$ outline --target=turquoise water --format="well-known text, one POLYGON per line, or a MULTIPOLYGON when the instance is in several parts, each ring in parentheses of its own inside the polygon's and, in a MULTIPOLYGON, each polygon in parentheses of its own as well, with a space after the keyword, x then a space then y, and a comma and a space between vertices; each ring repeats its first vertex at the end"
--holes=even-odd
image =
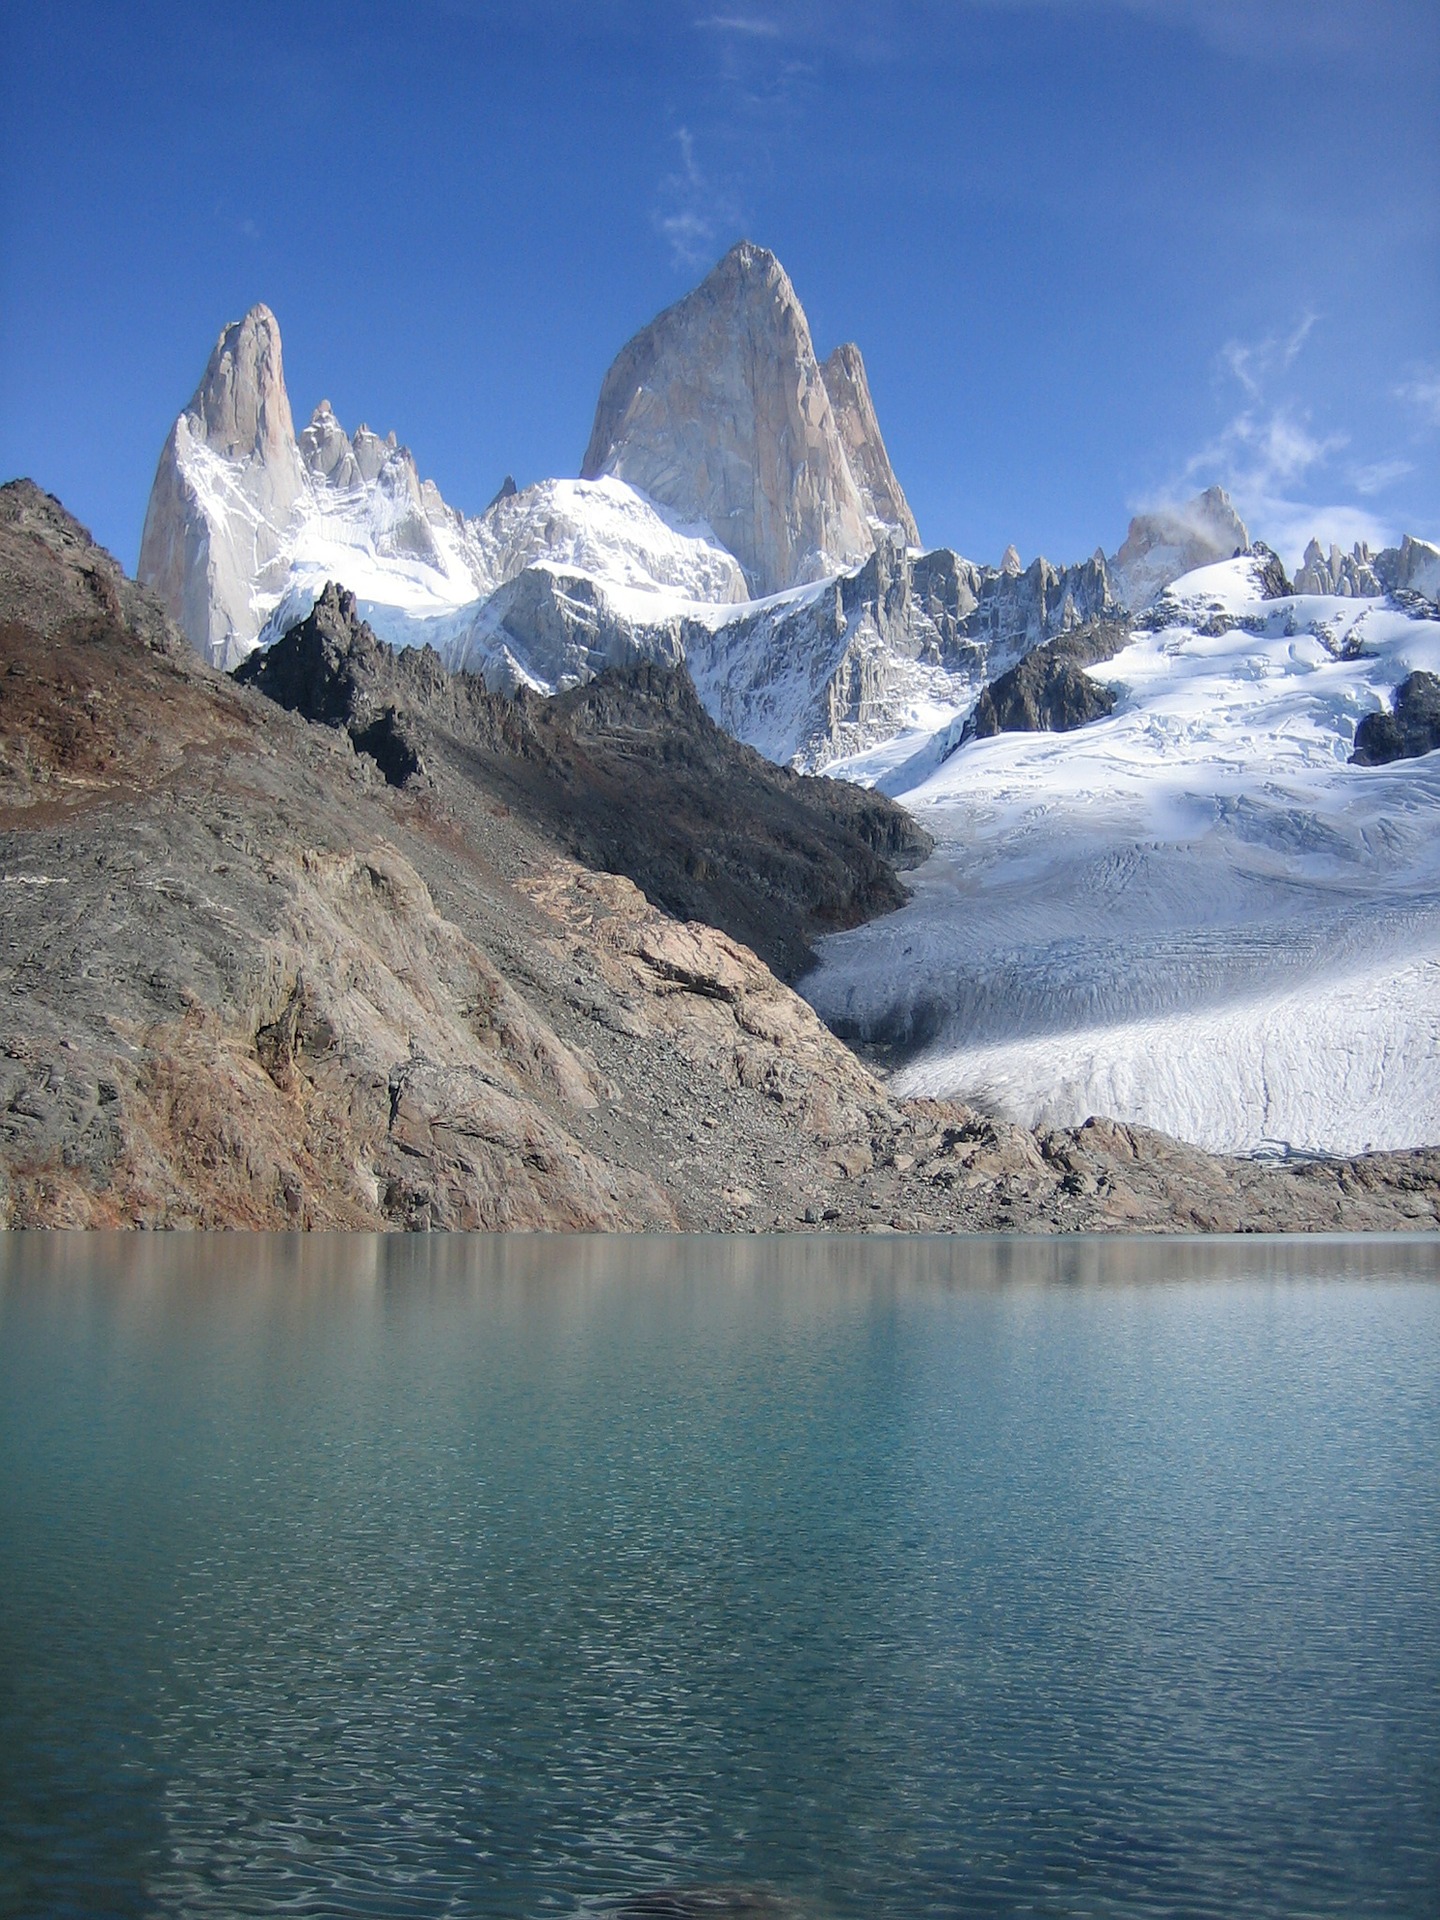
POLYGON ((1440 1912, 1440 1246, 1435 1242, 954 1242, 9 1237, 0 1246, 0 1912, 31 1915, 304 1915, 1427 1916, 1440 1912))

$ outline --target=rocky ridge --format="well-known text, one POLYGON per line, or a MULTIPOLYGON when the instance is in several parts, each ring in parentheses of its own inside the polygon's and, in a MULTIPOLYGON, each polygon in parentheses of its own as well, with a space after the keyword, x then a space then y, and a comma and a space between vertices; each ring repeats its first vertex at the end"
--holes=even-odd
POLYGON ((1063 570, 1038 557, 1028 568, 982 568, 945 549, 919 554, 897 543, 882 543, 864 566, 799 599, 745 613, 720 625, 682 624, 677 637, 706 708, 722 726, 772 759, 814 771, 886 741, 925 712, 969 709, 986 683, 1050 636, 1118 613, 1103 555, 1063 570))
POLYGON ((309 721, 209 668, 61 507, 26 482, 0 488, 0 869, 6 909, 0 1073, 0 1216, 10 1225, 487 1228, 1260 1228, 1435 1226, 1440 1156, 1422 1152, 1278 1167, 1212 1158, 1141 1130, 1106 1124, 1031 1133, 948 1103, 900 1101, 749 948, 716 928, 662 913, 627 876, 582 866, 456 730, 414 708, 393 727, 416 766, 381 769, 347 692, 335 725, 309 721))
POLYGON ((750 946, 784 978, 793 979, 814 961, 810 940, 898 907, 906 896, 894 869, 917 866, 930 850, 929 838, 897 803, 846 784, 801 776, 768 762, 718 729, 701 707, 685 669, 646 661, 607 672, 555 698, 495 695, 475 675, 449 674, 429 649, 390 650, 359 618, 354 598, 332 584, 303 623, 238 668, 236 678, 310 720, 345 728, 355 748, 373 759, 392 786, 423 779, 436 750, 456 758, 532 822, 540 823, 570 855, 606 872, 626 874, 657 905, 678 918, 703 920, 750 946))

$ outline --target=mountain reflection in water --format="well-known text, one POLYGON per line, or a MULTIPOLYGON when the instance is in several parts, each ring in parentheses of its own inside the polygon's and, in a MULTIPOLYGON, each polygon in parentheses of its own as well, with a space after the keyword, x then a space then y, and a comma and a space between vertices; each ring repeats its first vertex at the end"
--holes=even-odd
POLYGON ((0 1912, 113 1915, 593 1915, 615 1920, 843 1920, 856 1915, 1432 1915, 1440 1904, 1440 1285, 1435 1240, 1019 1241, 10 1235, 0 1253, 0 1912))

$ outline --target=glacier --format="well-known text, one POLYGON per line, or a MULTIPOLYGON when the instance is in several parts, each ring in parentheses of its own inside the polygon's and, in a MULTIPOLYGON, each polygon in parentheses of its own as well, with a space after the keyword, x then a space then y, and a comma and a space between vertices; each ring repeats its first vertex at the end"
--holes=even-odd
POLYGON ((1241 558, 1195 570, 1166 588, 1123 652, 1089 671, 1117 693, 1115 712, 1071 734, 1002 734, 946 753, 887 749, 836 766, 901 798, 938 842, 907 906, 880 923, 829 938, 802 989, 827 1022, 893 1061, 900 1093, 958 1098, 1026 1125, 1074 1125, 1093 1114, 1145 1124, 1216 1151, 1350 1153, 1440 1139, 1440 752, 1376 768, 1349 765, 1356 727, 1413 670, 1440 671, 1440 621, 1434 608, 1355 594, 1268 597, 1260 560, 1241 558))

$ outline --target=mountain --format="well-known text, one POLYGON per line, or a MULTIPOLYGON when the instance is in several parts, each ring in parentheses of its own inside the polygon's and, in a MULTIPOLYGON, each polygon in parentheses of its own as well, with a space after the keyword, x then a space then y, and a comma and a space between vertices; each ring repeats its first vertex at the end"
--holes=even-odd
POLYGON ((482 674, 493 687, 554 692, 628 661, 686 659, 711 717, 772 758, 814 769, 902 732, 939 726, 1030 645, 1114 606, 1101 555, 1079 568, 982 568, 943 549, 921 555, 913 517, 887 457, 859 348, 842 345, 820 366, 792 283, 770 253, 742 243, 695 290, 624 348, 605 380, 583 478, 507 487, 474 519, 452 510, 393 436, 346 432, 324 400, 295 440, 275 316, 261 306, 223 332, 197 391, 163 450, 147 518, 140 571, 207 659, 228 667, 304 618, 330 579, 356 593, 361 613, 387 643, 433 645, 448 665, 482 674), (754 600, 755 588, 780 580, 781 590, 754 600))
MULTIPOLYGON (((772 254, 743 242, 695 289, 622 348, 603 385, 582 478, 504 487, 478 517, 453 510, 395 437, 344 429, 324 400, 296 439, 275 316, 260 306, 222 332, 196 393, 163 449, 146 520, 139 570, 204 657, 227 668, 304 619, 329 580, 356 594, 361 615, 391 645, 432 645, 449 667, 477 672, 495 689, 554 692, 635 660, 686 661, 711 718, 773 759, 814 770, 899 738, 907 754, 971 708, 984 685, 1040 642, 1119 609, 1126 585, 1100 552, 1076 568, 1008 556, 994 569, 942 549, 922 554, 913 517, 888 459, 859 348, 842 344, 820 365, 796 291, 772 254)), ((1123 552, 1149 585, 1172 577, 1196 540, 1138 520, 1123 552)), ((1221 495, 1201 496, 1191 516, 1216 539, 1248 538, 1221 495)))
MULTIPOLYGON (((745 599, 746 587, 738 563, 712 540, 678 529, 623 483, 558 481, 501 492, 481 516, 466 520, 419 473, 410 450, 362 425, 350 436, 322 400, 297 442, 284 377, 279 326, 267 307, 258 306, 222 332, 195 395, 174 426, 161 455, 145 521, 138 572, 206 660, 228 668, 302 618, 332 577, 354 591, 385 636, 400 644, 430 640, 472 652, 477 615, 493 594, 530 568, 587 578, 617 597, 724 604, 745 599)), ((539 678, 519 662, 512 677, 533 683, 539 678)))
MULTIPOLYGON (((479 674, 493 690, 554 693, 642 660, 686 665, 710 718, 771 759, 811 771, 829 767, 865 780, 933 768, 955 747, 982 691, 1038 646, 1126 612, 1147 620, 1175 579, 1252 547, 1249 531, 1222 488, 1135 518, 1119 551, 1064 567, 1008 551, 996 568, 947 550, 920 551, 914 520, 887 456, 859 349, 841 345, 821 365, 795 290, 773 254, 742 242, 697 287, 624 346, 604 380, 582 477, 506 487, 474 518, 452 509, 394 436, 346 432, 323 400, 295 439, 275 317, 261 306, 223 332, 195 396, 166 441, 147 517, 140 571, 207 660, 229 667, 304 619, 330 580, 356 594, 360 614, 389 645, 431 645, 447 666, 479 674)), ((1431 594, 1440 589, 1440 551, 1408 538, 1398 550, 1326 558, 1312 543, 1297 586, 1320 595, 1431 594)), ((1272 590, 1289 586, 1274 561, 1272 590)))
POLYGON ((1250 547, 1250 535, 1224 488, 1213 486, 1186 503, 1139 515, 1131 520, 1126 538, 1111 562, 1119 598, 1134 611, 1148 607, 1167 585, 1196 569, 1237 555, 1250 547))
POLYGON ((1138 1128, 1099 1123, 1035 1133, 942 1101, 899 1101, 746 946, 711 922, 665 914, 611 859, 721 920, 744 911, 802 949, 807 929, 884 903, 883 842, 914 830, 869 796, 768 769, 708 725, 676 672, 647 668, 602 677, 560 701, 498 699, 421 648, 390 655, 334 590, 308 624, 254 667, 314 720, 211 668, 58 503, 24 481, 0 487, 0 851, 5 903, 5 1039, 0 1051, 0 1223, 6 1226, 535 1229, 984 1228, 1435 1227, 1440 1163, 1431 1153, 1285 1168, 1208 1156, 1138 1128))

